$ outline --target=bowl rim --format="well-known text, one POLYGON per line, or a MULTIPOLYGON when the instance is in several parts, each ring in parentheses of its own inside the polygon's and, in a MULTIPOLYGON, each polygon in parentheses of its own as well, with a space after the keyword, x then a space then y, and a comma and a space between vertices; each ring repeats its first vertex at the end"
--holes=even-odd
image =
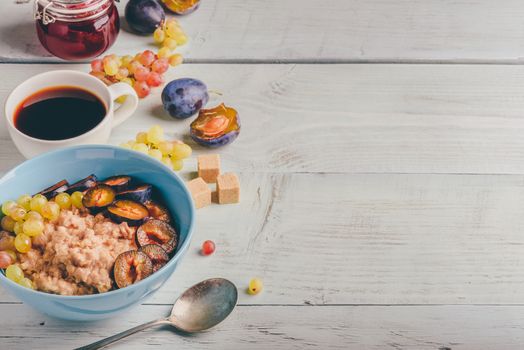
MULTIPOLYGON (((190 211, 190 219, 188 232, 186 238, 175 254, 166 265, 146 278, 136 283, 123 288, 95 294, 77 295, 62 295, 49 293, 23 287, 15 282, 8 279, 4 274, 0 272, 0 281, 24 292, 34 293, 38 295, 44 295, 52 299, 61 300, 77 300, 98 299, 107 296, 113 296, 118 294, 130 292, 149 282, 154 275, 174 264, 183 256, 189 247, 194 230, 195 218, 195 207, 190 193, 184 181, 172 170, 163 164, 152 158, 142 153, 132 150, 110 145, 89 144, 91 145, 70 146, 47 152, 36 157, 27 160, 16 166, 0 177, 0 183, 14 175, 14 173, 34 160, 38 160, 55 155, 80 150, 88 150, 93 148, 102 149, 113 150, 125 153, 129 153, 148 163, 152 166, 162 169, 167 175, 180 184, 190 204, 189 213, 190 211)), ((144 294, 149 294, 149 291, 144 294)))

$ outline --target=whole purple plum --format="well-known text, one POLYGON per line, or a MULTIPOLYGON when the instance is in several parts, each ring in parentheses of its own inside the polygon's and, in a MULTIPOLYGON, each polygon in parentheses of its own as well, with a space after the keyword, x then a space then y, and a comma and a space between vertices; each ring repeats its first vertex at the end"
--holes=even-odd
POLYGON ((125 7, 125 17, 131 29, 140 34, 152 34, 158 26, 165 20, 165 13, 163 7, 159 4, 157 0, 130 0, 125 7))
POLYGON ((165 86, 161 96, 164 109, 168 112, 170 116, 179 119, 185 119, 197 113, 208 101, 209 97, 206 85, 200 80, 189 78, 180 78, 172 81, 165 86))

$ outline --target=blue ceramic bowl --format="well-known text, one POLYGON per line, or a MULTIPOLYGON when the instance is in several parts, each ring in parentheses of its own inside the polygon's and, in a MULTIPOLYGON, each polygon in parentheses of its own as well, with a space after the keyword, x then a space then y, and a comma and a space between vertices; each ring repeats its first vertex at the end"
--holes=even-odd
POLYGON ((26 193, 35 193, 65 178, 71 183, 95 173, 101 179, 114 175, 125 174, 151 184, 162 194, 164 202, 176 221, 176 227, 180 239, 176 254, 164 267, 147 278, 128 287, 100 294, 79 296, 63 296, 40 292, 19 286, 0 273, 0 284, 18 298, 41 312, 53 317, 78 321, 96 320, 111 317, 141 302, 161 287, 174 271, 177 265, 189 246, 194 224, 194 208, 192 200, 182 180, 172 171, 156 160, 137 152, 111 146, 88 145, 68 148, 51 152, 29 160, 16 167, 0 179, 0 203, 26 193))

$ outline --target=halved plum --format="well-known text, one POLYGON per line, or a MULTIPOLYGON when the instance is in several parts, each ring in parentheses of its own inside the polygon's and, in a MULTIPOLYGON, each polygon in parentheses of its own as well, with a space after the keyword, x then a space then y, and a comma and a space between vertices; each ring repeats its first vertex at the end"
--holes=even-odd
POLYGON ((107 208, 107 212, 112 220, 118 223, 127 222, 129 226, 138 226, 150 215, 148 210, 145 206, 140 203, 134 201, 126 200, 117 200, 107 208))
POLYGON ((89 176, 70 185, 66 192, 70 194, 74 193, 75 192, 83 192, 91 188, 96 186, 98 181, 97 177, 93 174, 89 176))
POLYGON ((178 242, 178 235, 174 228, 166 222, 156 219, 149 219, 138 228, 136 235, 139 246, 142 247, 149 244, 155 244, 161 247, 169 254, 175 250, 178 242))
POLYGON ((132 250, 120 254, 115 260, 114 269, 114 278, 116 283, 119 288, 123 288, 135 283, 147 277, 153 273, 153 264, 148 255, 143 252, 132 250))
POLYGON ((43 195, 49 200, 53 198, 60 193, 64 192, 68 189, 69 185, 68 181, 67 180, 63 180, 45 189, 38 193, 39 194, 43 195))
POLYGON ((147 207, 149 211, 150 217, 170 223, 172 222, 171 216, 167 209, 158 203, 152 200, 151 200, 143 204, 147 207))
POLYGON ((162 267, 169 261, 169 257, 163 248, 156 244, 149 244, 139 248, 139 251, 144 252, 149 257, 153 264, 153 272, 157 271, 162 267))
POLYGON ((142 203, 145 203, 151 199, 152 191, 152 186, 148 184, 145 184, 132 189, 117 193, 117 199, 126 199, 131 200, 142 203))
POLYGON ((88 189, 83 198, 82 202, 84 206, 93 212, 96 213, 100 211, 104 208, 112 204, 115 198, 116 194, 112 187, 103 184, 99 184, 94 187, 88 189))
POLYGON ((102 183, 112 187, 114 188, 116 192, 121 192, 127 190, 132 180, 130 176, 123 175, 119 175, 117 176, 113 176, 108 178, 103 181, 102 182, 102 183))

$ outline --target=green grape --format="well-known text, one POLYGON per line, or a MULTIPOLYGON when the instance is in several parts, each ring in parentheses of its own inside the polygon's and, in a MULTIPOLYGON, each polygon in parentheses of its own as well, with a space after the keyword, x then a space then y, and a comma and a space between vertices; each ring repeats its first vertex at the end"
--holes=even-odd
POLYGON ((146 144, 142 143, 138 143, 134 145, 133 145, 132 149, 139 152, 146 154, 148 154, 149 150, 149 148, 146 144))
POLYGON ((16 235, 22 234, 23 232, 23 223, 21 222, 16 222, 14 226, 13 231, 16 235))
POLYGON ((183 34, 183 32, 181 28, 177 22, 175 21, 168 21, 166 24, 166 33, 169 37, 174 38, 182 34, 183 34))
POLYGON ((117 74, 119 69, 119 62, 115 60, 110 60, 104 63, 104 72, 109 76, 113 76, 117 74))
POLYGON ((146 144, 148 142, 147 133, 145 132, 138 132, 136 136, 136 142, 138 143, 142 143, 146 144))
POLYGON ((23 233, 31 237, 34 237, 40 235, 44 230, 44 222, 41 220, 34 219, 30 219, 26 221, 25 221, 23 225, 23 233))
POLYGON ((248 293, 252 295, 258 294, 262 289, 263 288, 263 284, 261 280, 257 278, 254 278, 249 281, 248 289, 248 293))
POLYGON ((165 39, 165 32, 161 29, 163 28, 159 27, 154 31, 153 35, 154 41, 159 44, 161 44, 165 39))
POLYGON ((172 149, 171 156, 175 159, 183 159, 187 158, 192 154, 192 150, 190 146, 184 143, 175 143, 173 146, 173 151, 172 149))
POLYGON ((2 213, 5 215, 10 215, 11 210, 17 205, 16 202, 9 200, 2 204, 2 213))
POLYGON ((149 152, 149 156, 160 161, 162 160, 162 152, 158 149, 150 149, 149 152))
POLYGON ((172 160, 172 166, 173 170, 178 171, 182 170, 183 166, 183 160, 179 159, 180 160, 172 160))
POLYGON ((60 207, 61 209, 66 210, 70 209, 71 207, 71 199, 69 194, 64 192, 57 195, 54 200, 60 207))
POLYGON ((172 53, 170 49, 166 47, 162 47, 158 52, 157 54, 158 58, 169 58, 169 57, 172 53))
POLYGON ((73 206, 79 209, 82 209, 83 207, 83 202, 82 204, 83 197, 83 193, 78 191, 76 192, 74 192, 71 196, 71 201, 73 206))
POLYGON ((17 206, 11 209, 10 216, 16 221, 20 221, 24 220, 26 213, 27 213, 25 209, 17 205, 17 206))
POLYGON ((26 253, 30 250, 32 245, 31 238, 27 235, 23 233, 19 233, 15 238, 14 242, 16 250, 21 253, 26 253))
POLYGON ((132 145, 131 144, 126 142, 127 143, 123 143, 119 145, 120 147, 128 149, 132 149, 132 145))
POLYGON ((165 47, 169 48, 171 50, 175 50, 177 46, 177 41, 174 39, 170 37, 165 39, 162 45, 165 47))
POLYGON ((126 56, 121 57, 121 66, 127 68, 127 67, 133 60, 133 56, 129 55, 124 55, 126 56))
POLYGON ((35 211, 29 211, 26 215, 24 219, 25 221, 32 219, 43 221, 43 218, 41 214, 35 211))
POLYGON ((49 202, 45 204, 42 208, 41 213, 44 218, 53 221, 57 220, 60 214, 60 207, 57 203, 50 201, 49 202))
POLYGON ((32 281, 26 277, 25 277, 18 281, 18 284, 22 286, 30 289, 34 289, 34 287, 32 281))
POLYGON ((8 266, 5 272, 6 277, 11 280, 17 283, 23 279, 24 278, 24 274, 21 268, 17 265, 11 265, 9 266, 8 266))
POLYGON ((1 220, 0 224, 2 229, 9 232, 14 232, 14 227, 16 223, 16 221, 12 218, 9 216, 4 216, 1 220))
POLYGON ((164 140, 164 132, 161 126, 157 125, 153 125, 148 131, 147 134, 147 138, 148 142, 155 144, 155 145, 164 140))
POLYGON ((187 36, 183 33, 179 35, 174 37, 177 43, 177 45, 182 46, 186 44, 188 40, 187 36))
POLYGON ((30 204, 32 197, 29 195, 26 194, 22 195, 18 198, 17 203, 26 210, 29 211, 30 209, 30 204))
MULTIPOLYGON (((16 253, 12 250, 4 250, 4 252, 8 254, 10 256, 12 264, 13 263, 17 261, 17 257, 16 253)), ((13 240, 14 242, 14 237, 13 240)))
POLYGON ((173 166, 171 158, 169 156, 166 156, 162 157, 162 158, 161 162, 167 166, 167 167, 172 168, 173 166))
POLYGON ((38 194, 31 199, 30 205, 30 209, 33 211, 41 212, 43 206, 48 202, 46 197, 42 195, 38 194))
POLYGON ((162 154, 162 155, 166 156, 170 155, 173 149, 173 143, 168 141, 163 141, 158 144, 158 147, 162 154))

